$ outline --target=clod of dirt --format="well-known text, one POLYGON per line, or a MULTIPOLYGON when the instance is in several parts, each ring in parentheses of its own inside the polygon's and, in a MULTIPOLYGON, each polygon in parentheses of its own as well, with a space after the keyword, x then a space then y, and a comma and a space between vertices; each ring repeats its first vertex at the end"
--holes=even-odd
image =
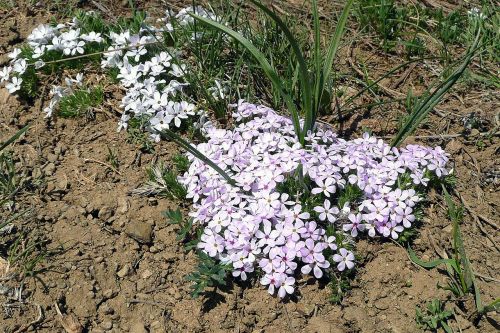
POLYGON ((44 169, 44 174, 47 176, 52 176, 55 171, 56 167, 54 163, 49 163, 44 169))
POLYGON ((152 229, 153 229, 152 225, 144 222, 132 221, 127 225, 125 233, 130 237, 139 243, 144 244, 150 244, 152 241, 152 229))
POLYGON ((114 209, 108 206, 104 206, 99 210, 98 217, 103 221, 107 221, 115 214, 114 209))
POLYGON ((83 327, 79 322, 75 315, 73 314, 62 314, 56 302, 55 307, 56 311, 58 315, 58 319, 60 323, 63 327, 67 333, 79 333, 83 332, 83 327))
POLYGON ((138 322, 131 325, 129 333, 147 333, 147 331, 143 323, 138 322))
POLYGON ((130 264, 126 264, 117 272, 117 276, 121 278, 123 278, 129 275, 131 271, 132 268, 130 264))
POLYGON ((314 333, 337 333, 342 332, 341 330, 337 328, 331 323, 320 317, 312 317, 309 321, 307 326, 306 327, 305 331, 307 332, 314 333))
POLYGON ((119 197, 117 200, 118 204, 117 209, 117 213, 122 214, 128 213, 127 212, 130 206, 130 204, 126 197, 119 197))

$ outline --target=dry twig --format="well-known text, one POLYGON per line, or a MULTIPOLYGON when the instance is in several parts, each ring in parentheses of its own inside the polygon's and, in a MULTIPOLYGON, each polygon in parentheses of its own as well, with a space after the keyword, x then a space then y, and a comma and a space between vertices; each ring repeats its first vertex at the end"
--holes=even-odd
POLYGON ((14 333, 26 332, 32 325, 33 327, 38 324, 44 319, 44 315, 42 307, 38 304, 35 304, 38 310, 38 316, 36 319, 14 331, 14 333))

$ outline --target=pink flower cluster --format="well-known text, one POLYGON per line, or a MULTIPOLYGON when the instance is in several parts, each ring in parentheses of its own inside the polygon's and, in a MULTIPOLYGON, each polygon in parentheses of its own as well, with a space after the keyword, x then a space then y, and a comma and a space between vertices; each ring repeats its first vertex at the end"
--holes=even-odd
POLYGON ((349 240, 360 232, 366 232, 372 237, 377 234, 395 239, 404 228, 410 228, 415 218, 413 211, 420 198, 414 188, 425 188, 431 174, 441 177, 447 174, 446 164, 448 157, 442 149, 410 145, 402 149, 392 148, 381 140, 366 134, 361 138, 349 141, 338 138, 332 131, 320 129, 308 134, 306 147, 302 147, 296 138, 291 121, 268 108, 240 101, 233 116, 238 124, 233 130, 219 129, 212 126, 205 129, 208 141, 197 146, 199 150, 227 172, 237 183, 237 187, 230 185, 212 168, 192 156, 190 168, 179 180, 188 188, 188 196, 194 203, 191 217, 205 228, 198 246, 208 255, 233 266, 233 276, 246 280, 248 274, 259 268, 264 274, 260 281, 272 295, 277 291, 280 298, 294 292, 295 278, 298 269, 303 274, 312 274, 318 279, 335 266, 340 271, 353 268, 355 260, 354 254, 346 249, 349 240), (362 192, 361 198, 338 207, 338 196, 348 186, 357 186, 362 192), (290 177, 302 178, 306 186, 302 189, 282 189, 284 182, 290 177), (323 204, 308 207, 310 201, 304 202, 303 197, 314 198, 323 204), (342 234, 327 234, 329 225, 342 234), (406 184, 399 184, 404 173, 410 181, 406 184))

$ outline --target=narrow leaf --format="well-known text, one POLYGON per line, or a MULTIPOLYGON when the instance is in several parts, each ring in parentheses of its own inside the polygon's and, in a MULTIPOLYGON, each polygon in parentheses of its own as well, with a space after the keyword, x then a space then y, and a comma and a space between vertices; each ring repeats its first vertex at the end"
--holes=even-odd
POLYGON ((410 134, 414 132, 430 111, 440 102, 443 97, 459 79, 463 74, 465 70, 471 62, 476 53, 480 38, 480 30, 479 28, 475 40, 466 55, 464 60, 460 66, 443 82, 431 93, 427 90, 427 96, 418 102, 407 121, 403 125, 392 142, 392 146, 399 146, 410 134))
POLYGON ((181 137, 169 129, 165 129, 159 133, 161 137, 168 140, 173 141, 197 158, 214 169, 217 172, 232 186, 236 186, 236 181, 233 179, 223 170, 206 156, 181 137))
POLYGON ((279 91, 285 102, 290 112, 291 112, 294 129, 301 143, 305 142, 301 131, 298 112, 291 96, 286 92, 276 71, 269 63, 262 52, 261 52, 247 39, 239 33, 219 23, 192 13, 189 13, 192 17, 201 22, 226 34, 233 38, 249 51, 250 53, 259 64, 261 68, 271 81, 275 88, 279 91))
MULTIPOLYGON (((326 82, 330 76, 332 69, 334 60, 338 50, 345 28, 348 16, 351 8, 353 4, 354 0, 348 0, 345 5, 342 12, 338 22, 333 36, 330 43, 325 60, 323 69, 323 73, 322 77, 323 83, 321 89, 321 95, 323 94, 324 88, 324 82, 326 82)), ((319 96, 318 101, 321 101, 321 96, 319 96)))
POLYGON ((462 237, 460 230, 459 223, 460 222, 458 218, 456 218, 457 214, 456 212, 457 208, 452 199, 445 186, 442 184, 442 188, 444 195, 450 214, 453 218, 453 226, 452 230, 453 234, 453 246, 455 251, 458 252, 460 262, 463 269, 460 278, 463 280, 465 289, 464 292, 470 289, 473 285, 473 273, 468 259, 465 250, 462 237))
POLYGON ((0 152, 15 141, 24 133, 27 131, 30 126, 30 124, 28 124, 16 133, 10 138, 5 142, 0 144, 0 152))
POLYGON ((486 313, 494 311, 499 311, 500 309, 500 298, 497 299, 493 301, 493 302, 489 304, 484 307, 482 313, 486 313))
POLYGON ((420 266, 428 269, 436 267, 439 265, 444 264, 449 264, 453 263, 453 259, 438 259, 433 261, 427 262, 424 261, 417 257, 417 256, 413 250, 409 247, 408 246, 408 250, 409 256, 411 261, 420 266))
POLYGON ((300 49, 299 44, 289 29, 286 25, 276 13, 271 10, 261 3, 255 0, 251 0, 253 4, 257 6, 260 9, 274 21, 284 33, 291 46, 298 63, 301 87, 301 91, 303 100, 303 108, 306 113, 312 110, 312 92, 308 70, 308 68, 302 52, 300 49))
POLYGON ((314 126, 314 119, 316 118, 316 114, 319 110, 319 106, 321 101, 322 91, 324 88, 324 81, 325 79, 322 75, 322 57, 320 49, 321 46, 320 31, 319 13, 318 11, 317 0, 313 0, 314 46, 314 57, 313 62, 315 74, 314 89, 314 104, 312 110, 306 110, 306 115, 304 129, 304 134, 306 135, 308 130, 312 130, 314 126))

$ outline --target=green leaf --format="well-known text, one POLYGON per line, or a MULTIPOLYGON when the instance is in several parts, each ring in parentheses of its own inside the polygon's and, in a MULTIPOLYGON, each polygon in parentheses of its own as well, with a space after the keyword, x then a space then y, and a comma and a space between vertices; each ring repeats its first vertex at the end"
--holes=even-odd
POLYGON ((479 313, 485 314, 489 312, 495 311, 499 311, 500 309, 500 298, 496 299, 492 302, 484 307, 482 311, 479 313))
POLYGON ((326 56, 323 66, 323 73, 320 84, 321 91, 319 96, 316 96, 318 104, 321 99, 321 97, 324 91, 324 83, 330 76, 332 69, 334 60, 338 50, 345 28, 351 7, 352 7, 354 0, 348 0, 345 5, 341 14, 334 33, 331 40, 326 56))
POLYGON ((463 270, 461 269, 458 270, 459 276, 463 285, 464 293, 468 291, 473 285, 473 273, 468 259, 464 248, 462 236, 460 230, 459 223, 460 221, 456 212, 458 208, 457 208, 452 199, 445 186, 442 184, 442 188, 447 205, 451 216, 455 217, 452 222, 453 222, 453 227, 452 231, 453 239, 453 247, 455 251, 459 256, 460 263, 463 270))
POLYGON ((476 53, 479 42, 481 29, 479 28, 474 42, 469 49, 462 64, 443 82, 431 93, 428 89, 423 98, 419 100, 407 121, 403 125, 393 140, 391 144, 393 147, 398 146, 411 134, 415 131, 431 110, 440 102, 443 97, 459 79, 463 74, 465 70, 471 62, 476 53))
POLYGON ((453 331, 449 325, 447 323, 443 321, 440 322, 442 327, 445 331, 447 333, 453 333, 453 331))
POLYGON ((269 63, 262 52, 261 52, 247 39, 239 33, 219 23, 192 13, 189 13, 193 18, 230 36, 247 49, 257 62, 266 75, 271 81, 274 87, 277 89, 284 100, 291 114, 295 132, 298 137, 300 143, 304 144, 304 137, 300 125, 299 114, 291 96, 286 92, 282 84, 282 80, 278 75, 276 71, 269 63))
POLYGON ((232 186, 236 186, 236 181, 233 179, 223 170, 206 156, 193 146, 173 131, 169 129, 165 129, 159 133, 161 137, 168 140, 173 141, 200 160, 211 167, 217 172, 232 186))
POLYGON ((417 256, 413 250, 409 247, 408 246, 408 250, 409 256, 411 261, 420 266, 427 269, 434 268, 442 264, 455 264, 454 260, 452 259, 437 259, 433 261, 427 262, 424 261, 417 257, 417 256))
POLYGON ((314 34, 314 47, 313 68, 315 72, 314 81, 314 104, 312 110, 307 110, 304 128, 305 134, 307 130, 312 130, 314 126, 314 121, 316 114, 319 110, 321 99, 322 90, 324 89, 324 78, 322 78, 322 66, 323 62, 322 55, 320 50, 321 46, 320 31, 319 12, 318 11, 317 0, 313 0, 313 12, 314 34))
POLYGON ((30 125, 31 124, 29 124, 25 126, 11 137, 5 142, 0 144, 0 152, 15 141, 24 133, 29 129, 30 125))
POLYGON ((299 44, 291 32, 281 18, 263 4, 255 0, 250 1, 255 5, 271 18, 284 33, 291 46, 298 63, 299 75, 301 86, 301 90, 303 101, 302 107, 306 114, 306 120, 307 118, 307 114, 313 110, 312 99, 312 91, 310 82, 310 78, 307 65, 302 52, 300 49, 299 44))
POLYGON ((163 214, 166 218, 167 217, 169 223, 172 224, 181 224, 182 222, 182 214, 179 208, 175 209, 177 210, 168 210, 163 212, 163 214))

